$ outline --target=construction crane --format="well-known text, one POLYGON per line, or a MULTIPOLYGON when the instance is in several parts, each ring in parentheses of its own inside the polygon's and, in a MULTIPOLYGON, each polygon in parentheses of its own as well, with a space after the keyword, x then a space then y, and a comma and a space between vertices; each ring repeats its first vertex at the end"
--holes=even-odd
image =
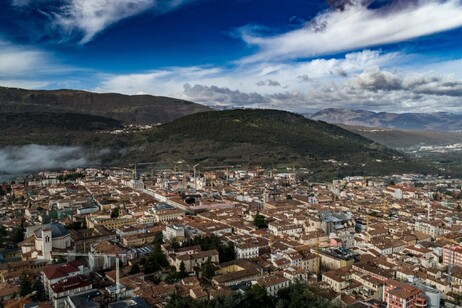
POLYGON ((52 255, 59 256, 71 256, 88 257, 92 256, 101 257, 112 257, 116 259, 116 299, 118 300, 119 295, 120 291, 120 264, 119 266, 120 257, 123 257, 127 255, 125 254, 114 254, 92 253, 82 253, 66 252, 68 253, 60 252, 52 252, 52 255))
POLYGON ((369 243, 370 239, 369 228, 369 215, 367 216, 366 225, 366 235, 365 239, 366 243, 369 243))
POLYGON ((198 163, 194 165, 193 168, 194 184, 194 189, 196 193, 197 191, 197 184, 196 171, 196 167, 200 164, 198 163))
MULTIPOLYGON (((139 163, 129 164, 129 166, 134 166, 134 169, 132 171, 133 175, 133 179, 136 180, 137 176, 137 166, 150 165, 157 164, 154 162, 143 162, 139 163)), ((151 166, 151 176, 153 175, 152 172, 153 170, 151 166)))
POLYGON ((320 252, 319 237, 317 237, 316 240, 316 261, 315 268, 316 274, 319 274, 320 272, 320 252))
POLYGON ((377 221, 377 217, 373 215, 366 213, 365 214, 367 215, 366 222, 365 242, 368 243, 369 243, 370 239, 370 226, 369 228, 370 222, 370 218, 371 216, 375 218, 377 221))

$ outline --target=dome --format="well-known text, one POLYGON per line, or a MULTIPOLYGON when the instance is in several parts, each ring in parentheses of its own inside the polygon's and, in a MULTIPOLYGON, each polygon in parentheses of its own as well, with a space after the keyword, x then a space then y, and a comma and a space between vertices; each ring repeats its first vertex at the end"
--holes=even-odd
POLYGON ((42 227, 35 231, 35 235, 38 239, 42 237, 42 230, 52 229, 51 230, 52 238, 57 238, 65 236, 69 234, 69 232, 62 224, 54 222, 51 222, 51 223, 43 225, 42 227))

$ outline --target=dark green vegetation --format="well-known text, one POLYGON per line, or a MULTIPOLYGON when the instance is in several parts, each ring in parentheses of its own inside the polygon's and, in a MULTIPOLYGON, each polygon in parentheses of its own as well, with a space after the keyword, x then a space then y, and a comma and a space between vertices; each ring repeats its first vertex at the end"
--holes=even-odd
POLYGON ((254 225, 257 229, 266 228, 268 227, 268 225, 264 216, 259 214, 257 214, 254 219, 254 225))
POLYGON ((61 144, 66 145, 86 139, 100 131, 109 131, 124 128, 120 121, 100 116, 72 113, 61 113, 38 112, 36 113, 0 113, 0 128, 1 136, 0 145, 11 145, 37 143, 50 144, 61 144))
POLYGON ((212 234, 212 235, 205 237, 196 237, 193 239, 190 238, 181 245, 181 247, 189 247, 199 245, 203 251, 212 250, 217 250, 219 253, 219 259, 221 263, 227 262, 235 259, 234 245, 231 243, 223 243, 218 236, 212 234))
POLYGON ((124 133, 115 134, 110 132, 121 128, 122 122, 105 117, 77 114, 39 113, 3 114, 0 119, 3 136, 0 145, 20 145, 34 143, 48 145, 79 146, 99 156, 99 161, 104 165, 124 165, 136 162, 169 162, 184 160, 188 164, 200 162, 201 166, 231 164, 239 164, 244 167, 257 165, 268 167, 283 164, 305 169, 303 177, 318 180, 322 180, 341 177, 348 175, 378 175, 394 173, 417 172, 425 173, 434 171, 429 166, 409 161, 402 153, 392 150, 352 132, 328 123, 310 120, 302 116, 287 112, 274 110, 250 109, 195 113, 146 130, 130 130, 124 133))
POLYGON ((152 96, 148 95, 135 95, 131 96, 113 93, 109 93, 99 94, 90 92, 73 90, 55 90, 51 91, 35 90, 30 90, 0 87, 0 109, 4 113, 52 112, 53 113, 82 113, 107 117, 115 119, 125 123, 142 124, 163 123, 189 114, 211 110, 209 107, 182 100, 165 97, 152 96))
POLYGON ((409 172, 429 172, 431 168, 411 162, 401 153, 387 148, 361 136, 331 124, 310 120, 300 115, 282 111, 270 110, 250 110, 246 109, 200 113, 184 117, 162 125, 148 137, 144 152, 147 154, 142 160, 155 157, 160 160, 173 160, 184 159, 211 165, 220 163, 270 166, 280 163, 288 163, 307 168, 312 178, 314 174, 320 179, 350 175, 373 175, 409 172))
POLYGON ((326 298, 327 294, 321 290, 314 288, 302 283, 295 283, 284 289, 281 289, 276 296, 271 296, 267 295, 266 290, 258 285, 248 288, 243 295, 237 293, 235 294, 217 298, 212 300, 193 300, 177 295, 173 295, 168 302, 166 307, 184 308, 191 307, 215 307, 234 308, 275 307, 287 307, 291 308, 308 307, 322 307, 327 308, 340 307, 333 304, 326 298))
POLYGON ((165 269, 169 267, 169 264, 165 255, 162 251, 159 243, 154 245, 154 249, 146 260, 144 264, 144 272, 145 274, 149 274, 157 271, 165 269))

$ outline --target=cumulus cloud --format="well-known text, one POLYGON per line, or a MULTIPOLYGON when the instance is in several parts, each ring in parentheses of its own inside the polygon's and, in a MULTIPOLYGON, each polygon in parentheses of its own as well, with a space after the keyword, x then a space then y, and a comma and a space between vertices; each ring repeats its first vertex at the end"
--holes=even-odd
POLYGON ((353 0, 349 1, 334 1, 337 8, 322 13, 296 30, 273 36, 262 36, 254 32, 255 27, 243 27, 241 31, 241 37, 247 44, 258 46, 260 51, 253 55, 243 59, 241 63, 264 61, 278 59, 295 59, 335 53, 345 51, 403 41, 452 29, 462 26, 462 4, 460 0, 448 0, 440 1, 434 0, 396 1, 389 5, 373 9, 367 5, 369 1, 353 0))
POLYGON ((415 71, 414 67, 406 67, 403 63, 412 62, 416 57, 399 53, 384 53, 377 51, 365 50, 361 52, 350 53, 341 58, 317 59, 285 63, 253 63, 231 68, 219 67, 174 67, 145 73, 114 76, 105 76, 97 91, 119 91, 130 94, 145 93, 177 97, 212 106, 226 106, 271 108, 284 109, 299 112, 312 112, 329 107, 340 107, 381 111, 413 111, 417 110, 462 112, 460 101, 462 96, 460 77, 444 73, 440 74, 435 72, 434 67, 459 67, 462 61, 447 64, 443 62, 419 66, 419 71, 415 71))
POLYGON ((281 84, 277 81, 269 79, 268 79, 264 81, 260 81, 255 84, 258 86, 262 86, 277 87, 281 87, 281 84))
POLYGON ((306 100, 317 106, 341 107, 379 111, 404 111, 413 112, 417 111, 426 112, 445 111, 458 113, 462 112, 460 104, 462 96, 462 80, 458 80, 451 75, 441 75, 434 73, 399 73, 382 70, 376 67, 355 75, 342 83, 335 83, 325 84, 320 87, 312 89, 304 94, 306 100))
POLYGON ((48 146, 29 144, 31 145, 19 146, 8 146, 0 149, 0 173, 17 175, 40 170, 63 169, 69 169, 86 166, 89 164, 93 164, 96 162, 96 158, 94 154, 90 154, 80 147, 48 146))
POLYGON ((341 58, 321 59, 291 63, 256 63, 231 68, 207 66, 179 67, 173 67, 136 74, 116 75, 101 75, 101 82, 94 90, 101 92, 120 92, 129 94, 146 93, 157 95, 176 96, 181 95, 184 84, 214 85, 220 87, 226 87, 232 89, 238 89, 242 92, 250 93, 255 91, 258 85, 258 93, 267 94, 279 92, 281 87, 296 90, 306 89, 307 84, 299 81, 339 78, 330 72, 340 70, 348 74, 356 73, 372 66, 384 66, 407 57, 399 53, 382 53, 378 51, 364 50, 365 51, 348 54, 341 58))
POLYGON ((238 90, 234 90, 224 87, 199 85, 195 83, 194 87, 187 83, 183 87, 183 93, 185 97, 196 102, 203 103, 214 106, 239 106, 254 107, 260 105, 260 104, 267 105, 268 101, 261 95, 257 93, 244 93, 238 90))
POLYGON ((450 75, 439 75, 432 73, 419 74, 415 73, 397 73, 379 69, 375 67, 353 75, 345 80, 333 80, 314 85, 304 90, 289 90, 263 94, 254 92, 248 93, 236 90, 207 85, 184 86, 184 98, 211 105, 217 105, 247 107, 255 107, 283 109, 299 112, 311 112, 325 108, 332 107, 394 112, 399 111, 415 112, 417 110, 424 112, 445 111, 458 113, 462 111, 460 104, 462 96, 462 80, 458 80, 450 75))
POLYGON ((371 91, 375 92, 380 91, 406 91, 417 94, 441 96, 452 96, 460 98, 462 97, 462 80, 457 80, 451 75, 419 74, 410 74, 403 77, 399 74, 381 70, 377 66, 353 77, 348 81, 347 86, 354 89, 371 91))

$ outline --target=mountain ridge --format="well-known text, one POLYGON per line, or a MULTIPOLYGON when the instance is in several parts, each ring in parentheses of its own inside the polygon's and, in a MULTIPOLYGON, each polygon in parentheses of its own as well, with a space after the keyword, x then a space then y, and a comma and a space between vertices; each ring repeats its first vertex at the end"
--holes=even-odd
POLYGON ((121 121, 127 124, 145 124, 162 123, 176 119, 183 116, 198 112, 213 110, 209 107, 184 100, 161 96, 143 95, 127 95, 116 93, 97 93, 80 90, 58 89, 60 90, 31 90, 15 88, 0 87, 0 108, 2 113, 48 112, 55 113, 80 113, 106 117, 121 121))
POLYGON ((462 130, 462 115, 445 112, 423 113, 400 113, 376 112, 358 109, 334 108, 327 108, 314 113, 304 115, 311 119, 319 120, 335 124, 341 124, 353 126, 365 126, 390 128, 404 130, 418 130, 441 131, 458 131, 462 130))

